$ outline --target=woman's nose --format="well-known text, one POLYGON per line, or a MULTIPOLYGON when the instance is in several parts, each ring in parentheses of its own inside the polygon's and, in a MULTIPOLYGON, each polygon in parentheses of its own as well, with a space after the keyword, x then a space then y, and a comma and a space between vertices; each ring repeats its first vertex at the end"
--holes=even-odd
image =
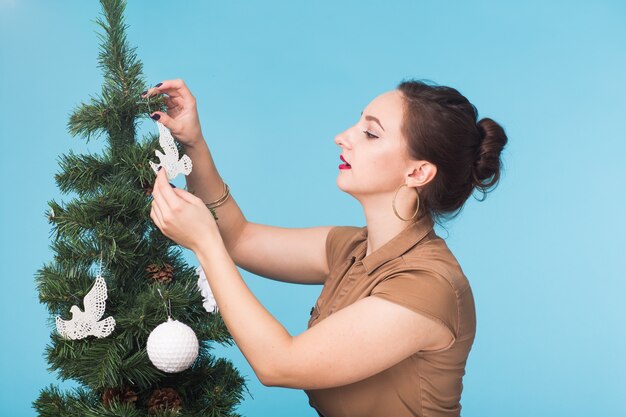
POLYGON ((346 137, 345 132, 343 132, 335 136, 335 143, 339 146, 344 146, 348 148, 350 148, 350 144, 346 137))

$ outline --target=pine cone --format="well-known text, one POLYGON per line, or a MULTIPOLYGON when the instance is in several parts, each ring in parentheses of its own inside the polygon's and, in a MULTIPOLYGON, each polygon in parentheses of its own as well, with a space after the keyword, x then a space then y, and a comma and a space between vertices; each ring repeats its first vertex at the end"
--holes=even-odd
POLYGON ((160 410, 166 410, 179 411, 182 407, 182 401, 178 393, 172 388, 164 388, 160 389, 156 389, 151 396, 147 404, 149 413, 152 415, 156 414, 160 410))
POLYGON ((152 183, 148 181, 145 182, 142 180, 139 181, 139 186, 141 190, 143 190, 145 195, 148 196, 149 196, 152 194, 153 190, 153 183, 152 183))
POLYGON ((167 283, 173 280, 173 269, 172 265, 166 263, 165 265, 161 266, 157 264, 150 264, 146 269, 147 272, 149 272, 149 276, 154 282, 167 283))
POLYGON ((131 388, 126 387, 122 388, 110 388, 105 390, 102 395, 102 400, 105 407, 109 406, 111 402, 115 400, 121 403, 135 403, 138 398, 137 394, 131 388))

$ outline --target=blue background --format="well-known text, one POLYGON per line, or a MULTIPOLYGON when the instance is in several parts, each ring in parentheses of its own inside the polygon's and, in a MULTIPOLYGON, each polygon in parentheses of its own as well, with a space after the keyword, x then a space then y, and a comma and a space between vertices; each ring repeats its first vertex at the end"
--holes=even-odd
MULTIPOLYGON (((156 1, 134 1, 127 6, 128 39, 137 49, 148 83, 182 77, 197 98, 203 130, 220 172, 250 221, 288 227, 366 224, 359 203, 336 187, 340 151, 333 136, 355 123, 362 109, 377 95, 394 88, 403 77, 425 78, 456 88, 477 106, 481 117, 492 117, 504 126, 510 141, 503 155, 505 170, 499 187, 482 203, 470 198, 462 214, 437 232, 446 239, 473 285, 478 317, 477 337, 468 361, 462 400, 463 416, 626 416, 625 306, 626 276, 625 164, 626 68, 626 3, 619 1, 475 1, 461 2, 405 1, 246 2, 156 1)), ((100 91, 103 76, 97 67, 99 2, 82 0, 62 1, 0 0, 0 108, 1 172, 4 184, 1 196, 1 350, 0 415, 32 416, 31 402, 56 375, 47 372, 43 353, 51 331, 45 307, 38 302, 33 274, 52 258, 46 201, 70 201, 57 190, 52 176, 59 171, 57 156, 69 152, 100 152, 104 139, 88 143, 68 135, 65 124, 74 108, 100 91)), ((247 397, 237 410, 245 416, 314 416, 303 391, 261 386, 239 349, 216 346, 216 354, 230 358, 247 379, 254 398, 247 397)), ((261 279, 242 270, 244 279, 263 304, 294 335, 305 330, 310 310, 322 286, 299 286, 261 279)), ((156 125, 146 119, 141 130, 156 132, 156 125)), ((189 263, 198 264, 193 252, 185 251, 189 263)), ((173 181, 183 187, 183 177, 173 181)))

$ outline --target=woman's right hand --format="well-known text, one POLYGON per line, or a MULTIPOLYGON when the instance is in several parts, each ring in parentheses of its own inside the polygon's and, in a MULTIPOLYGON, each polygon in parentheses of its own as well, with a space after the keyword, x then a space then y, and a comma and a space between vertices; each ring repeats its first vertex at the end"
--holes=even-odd
POLYGON ((167 113, 156 111, 150 115, 153 119, 157 120, 170 130, 175 139, 185 146, 193 147, 204 140, 201 130, 196 104, 196 100, 182 79, 176 79, 174 80, 166 80, 147 90, 141 97, 143 98, 152 97, 162 93, 166 94, 165 101, 167 109, 167 113), (158 114, 158 119, 154 118, 158 114))

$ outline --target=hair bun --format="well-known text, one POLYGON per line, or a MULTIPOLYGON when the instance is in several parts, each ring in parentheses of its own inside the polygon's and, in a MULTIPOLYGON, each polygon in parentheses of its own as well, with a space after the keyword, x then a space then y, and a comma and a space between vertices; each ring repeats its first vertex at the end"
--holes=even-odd
POLYGON ((472 181, 474 186, 484 192, 499 181, 502 164, 500 157, 502 151, 508 140, 505 132, 501 125, 489 118, 483 118, 477 122, 478 131, 481 137, 477 152, 477 156, 474 163, 472 173, 472 181))

